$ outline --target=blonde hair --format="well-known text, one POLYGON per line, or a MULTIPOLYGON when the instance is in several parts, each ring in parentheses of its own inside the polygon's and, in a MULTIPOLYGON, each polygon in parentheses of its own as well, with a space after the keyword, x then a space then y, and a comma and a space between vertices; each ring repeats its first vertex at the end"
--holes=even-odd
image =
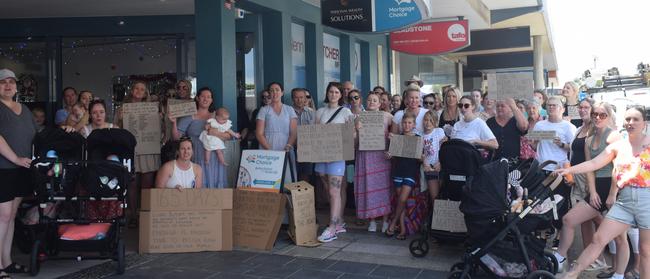
POLYGON ((150 97, 149 89, 147 88, 147 84, 145 81, 137 80, 131 83, 130 89, 126 97, 124 98, 123 103, 129 103, 133 102, 133 90, 135 86, 135 85, 140 84, 144 85, 145 89, 145 96, 142 101, 149 101, 150 97))
POLYGON ((437 113, 433 111, 429 110, 430 111, 427 111, 423 117, 423 122, 425 119, 429 119, 434 125, 434 127, 437 127, 439 124, 439 118, 437 113))
POLYGON ((569 81, 565 83, 565 85, 569 85, 571 87, 572 91, 576 93, 576 95, 579 91, 579 88, 577 84, 576 83, 572 81, 569 81))
POLYGON ((443 101, 446 107, 447 104, 446 99, 446 98, 448 94, 453 93, 456 95, 457 99, 459 102, 462 96, 462 95, 460 91, 457 87, 453 86, 447 86, 443 91, 443 101))
MULTIPOLYGON (((606 102, 596 102, 598 103, 593 104, 591 109, 591 113, 593 113, 595 108, 604 108, 608 116, 607 122, 607 127, 612 128, 610 129, 616 130, 616 121, 614 107, 610 104, 606 102)), ((590 136, 595 135, 596 129, 595 121, 591 120, 590 122, 588 136, 590 136)))

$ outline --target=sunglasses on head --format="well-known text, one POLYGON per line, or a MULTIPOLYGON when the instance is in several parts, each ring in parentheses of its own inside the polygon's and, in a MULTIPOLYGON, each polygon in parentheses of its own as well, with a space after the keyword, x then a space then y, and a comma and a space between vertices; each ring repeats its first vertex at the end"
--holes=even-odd
POLYGON ((457 105, 459 106, 457 107, 462 109, 463 108, 467 109, 472 105, 468 103, 460 103, 457 105))
POLYGON ((349 99, 352 100, 358 100, 361 98, 358 96, 349 96, 349 99))
POLYGON ((424 101, 423 103, 426 105, 433 105, 436 103, 432 102, 424 101))
POLYGON ((608 114, 607 113, 603 113, 593 112, 591 113, 591 117, 595 119, 599 119, 603 120, 608 118, 608 114))

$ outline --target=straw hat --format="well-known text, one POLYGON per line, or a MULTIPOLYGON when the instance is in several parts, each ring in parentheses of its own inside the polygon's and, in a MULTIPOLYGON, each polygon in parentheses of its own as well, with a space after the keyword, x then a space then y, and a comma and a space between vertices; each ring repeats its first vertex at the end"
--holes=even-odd
POLYGON ((413 75, 410 79, 404 82, 405 86, 407 86, 411 83, 413 82, 417 82, 420 88, 421 87, 424 85, 424 84, 422 80, 417 75, 413 75))

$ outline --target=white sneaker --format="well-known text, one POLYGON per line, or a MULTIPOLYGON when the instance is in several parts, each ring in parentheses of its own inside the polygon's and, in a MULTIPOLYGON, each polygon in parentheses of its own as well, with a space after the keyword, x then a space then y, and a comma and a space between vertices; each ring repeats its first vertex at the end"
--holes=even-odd
POLYGON ((387 231, 390 225, 388 222, 383 222, 381 232, 384 233, 387 231))
POLYGON ((318 238, 318 241, 321 242, 325 243, 330 242, 337 239, 337 237, 336 232, 328 227, 329 228, 326 228, 318 238))
POLYGON ((371 221, 369 222, 368 231, 371 232, 376 232, 377 230, 377 222, 375 221, 371 221))
POLYGON ((586 268, 585 271, 596 271, 604 269, 609 268, 609 267, 606 262, 605 262, 598 259, 596 261, 589 265, 590 266, 586 268))
POLYGON ((346 227, 346 223, 343 223, 336 225, 336 234, 341 233, 345 233, 347 232, 346 227))
POLYGON ((563 273, 567 271, 568 271, 569 267, 569 263, 567 259, 566 258, 561 262, 559 262, 559 264, 557 272, 558 274, 563 273))

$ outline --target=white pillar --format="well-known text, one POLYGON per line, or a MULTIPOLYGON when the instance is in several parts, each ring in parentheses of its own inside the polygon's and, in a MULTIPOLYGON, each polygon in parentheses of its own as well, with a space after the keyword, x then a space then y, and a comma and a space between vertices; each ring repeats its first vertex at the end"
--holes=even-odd
POLYGON ((463 71, 463 65, 461 61, 457 61, 456 63, 457 69, 457 85, 458 89, 462 92, 464 92, 463 85, 463 78, 464 80, 463 71))
POLYGON ((544 72, 543 56, 542 41, 542 37, 538 35, 533 36, 533 69, 534 89, 545 89, 544 72))

